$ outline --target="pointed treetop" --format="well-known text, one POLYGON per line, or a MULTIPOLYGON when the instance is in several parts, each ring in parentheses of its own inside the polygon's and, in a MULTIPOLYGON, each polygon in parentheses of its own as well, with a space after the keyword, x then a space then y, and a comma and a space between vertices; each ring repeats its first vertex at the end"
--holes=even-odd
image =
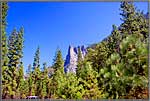
POLYGON ((13 29, 13 32, 17 32, 17 28, 15 26, 13 29))
POLYGON ((23 25, 20 29, 20 33, 24 33, 24 30, 23 25))
POLYGON ((33 70, 36 68, 40 68, 40 47, 38 45, 36 52, 35 53, 33 65, 33 70))
POLYGON ((43 64, 43 69, 44 71, 47 67, 47 63, 45 61, 43 64))

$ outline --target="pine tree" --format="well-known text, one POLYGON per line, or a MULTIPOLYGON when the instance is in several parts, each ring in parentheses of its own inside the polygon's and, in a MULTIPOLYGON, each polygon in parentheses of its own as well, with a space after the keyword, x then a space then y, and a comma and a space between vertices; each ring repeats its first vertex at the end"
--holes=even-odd
POLYGON ((64 73, 63 73, 61 68, 56 71, 55 72, 52 78, 52 85, 51 89, 53 92, 52 98, 57 98, 55 99, 60 98, 61 98, 62 94, 63 96, 63 92, 65 85, 66 79, 64 73))
POLYGON ((9 59, 7 55, 8 55, 7 39, 6 34, 6 27, 7 23, 6 21, 8 6, 7 2, 3 2, 1 3, 2 7, 2 24, 1 28, 2 34, 2 45, 1 43, 2 51, 2 64, 1 62, 2 66, 2 98, 4 98, 8 97, 8 95, 10 91, 8 91, 9 86, 10 88, 10 83, 9 83, 11 79, 7 72, 10 72, 8 68, 8 63, 9 59))
POLYGON ((40 62, 39 64, 40 58, 39 54, 40 56, 40 50, 39 45, 35 53, 33 65, 33 70, 34 72, 35 68, 39 68, 40 66, 40 62))
POLYGON ((22 59, 22 54, 18 52, 22 52, 23 44, 23 30, 19 35, 15 29, 14 32, 10 35, 8 43, 8 48, 7 45, 7 41, 5 29, 7 23, 6 22, 7 11, 8 7, 6 2, 3 2, 2 5, 3 7, 2 12, 3 10, 2 19, 2 58, 3 56, 2 61, 3 59, 2 64, 3 69, 2 67, 3 72, 2 70, 3 76, 5 78, 1 78, 4 80, 2 80, 4 85, 6 86, 2 87, 6 90, 8 90, 7 93, 3 93, 4 97, 3 95, 4 99, 8 94, 9 93, 9 97, 11 95, 13 99, 16 94, 14 93, 17 93, 17 90, 15 90, 15 86, 16 87, 18 86, 16 82, 17 77, 18 75, 17 70, 21 57, 22 59), (7 80, 7 83, 4 81, 7 80), (21 37, 18 36, 22 35, 21 36, 21 37), (14 86, 14 87, 11 86, 15 85, 14 86), (7 88, 4 87, 7 86, 7 88), (9 52, 8 50, 9 48, 9 52), (8 67, 9 65, 9 69, 8 67), (16 77, 13 77, 14 76, 16 77), (5 83, 7 84, 4 84, 5 83))
POLYGON ((47 86, 48 80, 49 80, 47 67, 46 63, 47 62, 43 63, 43 70, 41 80, 41 84, 39 85, 41 85, 39 89, 41 89, 40 94, 41 99, 42 98, 47 97, 47 88, 48 84, 47 86))
POLYGON ((120 8, 122 11, 123 12, 119 14, 122 16, 121 20, 125 22, 121 24, 121 29, 123 33, 124 31, 124 34, 132 34, 132 30, 134 26, 132 25, 134 24, 133 21, 135 21, 136 13, 135 12, 135 8, 133 4, 133 2, 129 2, 123 1, 121 4, 120 8))
POLYGON ((81 80, 80 80, 79 84, 82 84, 84 89, 84 91, 83 98, 88 99, 97 99, 102 97, 101 91, 99 90, 98 85, 97 76, 98 78, 98 73, 92 69, 92 68, 89 62, 85 63, 84 66, 83 71, 80 75, 81 80))
POLYGON ((53 79, 49 78, 47 80, 47 85, 46 83, 47 88, 46 92, 47 90, 47 96, 45 97, 50 98, 52 94, 51 88, 51 84, 52 86, 51 81, 53 79))
POLYGON ((37 95, 40 93, 40 89, 38 89, 40 86, 41 80, 40 76, 41 77, 40 65, 39 61, 40 63, 40 50, 39 45, 37 49, 38 50, 36 50, 34 58, 33 67, 32 77, 33 81, 32 79, 33 83, 33 89, 32 87, 33 90, 31 91, 34 91, 34 94, 37 95))
POLYGON ((21 27, 18 33, 18 38, 17 36, 18 40, 17 38, 18 42, 17 41, 18 45, 17 47, 18 49, 18 51, 17 51, 20 58, 20 63, 21 65, 23 55, 24 41, 24 29, 25 28, 21 27))
POLYGON ((82 99, 84 92, 84 90, 83 85, 79 84, 80 80, 81 79, 77 79, 79 78, 75 75, 77 74, 71 73, 67 73, 65 77, 65 79, 67 79, 65 82, 64 91, 63 89, 61 97, 64 99, 82 99))
POLYGON ((54 61, 54 65, 52 67, 55 69, 52 79, 51 89, 53 93, 52 97, 55 98, 57 98, 61 96, 63 89, 63 88, 65 84, 64 81, 65 83, 64 70, 64 62, 62 56, 61 51, 58 49, 56 53, 56 55, 54 61))
POLYGON ((35 69, 32 75, 33 87, 32 89, 34 90, 34 94, 37 95, 40 93, 41 89, 39 89, 41 85, 41 73, 40 68, 35 68, 35 69))
MULTIPOLYGON (((17 83, 18 81, 17 88, 18 89, 20 89, 20 87, 21 86, 24 84, 24 69, 22 60, 23 54, 24 40, 23 36, 24 34, 24 29, 25 28, 21 27, 19 32, 18 33, 18 50, 17 48, 18 52, 18 56, 20 57, 18 67, 19 75, 18 73, 18 78, 17 83)), ((21 97, 24 97, 26 95, 22 94, 21 97)), ((20 93, 20 90, 19 91, 18 93, 20 93)))
POLYGON ((103 42, 97 44, 95 49, 90 48, 88 49, 88 53, 85 60, 92 63, 93 64, 91 64, 93 69, 99 73, 100 68, 105 67, 106 61, 109 55, 108 51, 109 52, 108 44, 107 41, 103 40, 105 41, 101 41, 103 42))
MULTIPOLYGON (((130 30, 131 34, 135 34, 133 35, 127 35, 127 38, 121 42, 123 43, 121 44, 120 45, 120 50, 121 48, 120 54, 121 52, 120 56, 121 56, 123 61, 127 63, 127 64, 124 69, 126 70, 125 75, 132 73, 131 74, 131 78, 132 78, 134 82, 132 85, 134 85, 130 88, 132 89, 129 95, 131 94, 133 98, 132 92, 133 93, 137 92, 140 94, 142 94, 141 93, 137 91, 137 88, 141 90, 139 91, 143 91, 143 90, 147 84, 146 84, 147 80, 146 78, 148 77, 147 74, 148 73, 147 68, 147 61, 148 61, 146 57, 148 53, 147 52, 147 45, 148 39, 147 41, 148 35, 148 24, 146 19, 144 16, 143 12, 142 12, 139 10, 134 10, 134 14, 133 12, 129 12, 129 10, 133 9, 135 7, 132 7, 130 3, 123 3, 121 7, 124 13, 124 15, 122 15, 125 19, 122 25, 121 26, 122 29, 121 29, 122 33, 129 33, 130 30), (145 86, 142 86, 141 84, 141 87, 140 87, 136 85, 140 85, 141 83, 145 84, 145 86), (128 14, 129 16, 124 16, 128 14), (130 17, 133 16, 133 13, 134 15, 134 17, 130 17), (125 6, 129 6, 128 8, 125 6), (122 30, 123 28, 126 30, 122 30), (122 54, 126 54, 125 56, 122 54)), ((141 97, 137 94, 135 94, 136 98, 140 98, 143 97, 143 95, 140 95, 141 97)))
POLYGON ((22 29, 20 32, 17 32, 17 31, 15 28, 9 37, 8 44, 9 53, 8 51, 9 64, 8 62, 9 70, 11 71, 9 75, 10 75, 12 79, 11 83, 11 87, 10 87, 12 91, 11 93, 10 91, 11 98, 15 98, 15 96, 17 97, 18 88, 16 87, 18 87, 17 80, 17 79, 19 75, 19 71, 18 73, 20 63, 23 55, 22 48, 23 50, 23 33, 22 29))
POLYGON ((108 58, 112 53, 113 53, 117 51, 119 51, 119 45, 121 40, 121 36, 120 32, 117 27, 117 26, 114 25, 112 26, 113 28, 111 35, 107 38, 107 42, 109 50, 108 52, 109 52, 108 58))
POLYGON ((59 69, 61 69, 63 73, 64 71, 63 67, 64 65, 64 59, 63 61, 61 50, 57 49, 56 54, 54 61, 54 65, 52 66, 55 70, 56 71, 59 69))
POLYGON ((8 43, 8 47, 9 51, 8 56, 10 60, 9 62, 9 66, 11 66, 18 67, 18 66, 20 63, 23 56, 23 50, 22 52, 23 46, 23 41, 24 43, 23 36, 23 32, 24 34, 23 29, 22 27, 18 33, 16 29, 14 29, 9 38, 8 43))
POLYGON ((21 99, 25 99, 28 94, 29 90, 28 89, 29 85, 28 87, 28 82, 23 79, 21 79, 20 82, 19 89, 20 97, 21 99))
POLYGON ((138 38, 134 35, 129 35, 121 42, 120 47, 120 52, 119 54, 117 53, 112 54, 110 58, 108 59, 107 64, 107 71, 103 70, 100 71, 104 72, 101 74, 105 76, 106 77, 102 80, 100 81, 105 82, 107 82, 106 86, 104 86, 106 92, 109 93, 109 97, 112 98, 120 98, 125 96, 125 98, 128 98, 130 95, 131 93, 133 99, 134 98, 147 98, 143 96, 141 92, 146 89, 146 88, 148 85, 148 73, 147 60, 148 62, 146 55, 147 57, 148 52, 147 51, 147 44, 145 44, 142 42, 141 42, 140 38, 138 38), (139 93, 133 96, 132 94, 137 92, 139 93), (141 89, 141 91, 140 92, 136 89, 141 89), (109 73, 109 77, 108 75, 109 73))
POLYGON ((44 61, 42 71, 46 70, 47 68, 47 63, 45 62, 44 61))
POLYGON ((24 79, 24 72, 23 67, 23 63, 21 62, 19 70, 19 74, 18 81, 17 80, 18 84, 19 94, 20 98, 25 98, 26 90, 27 90, 27 86, 24 79))
POLYGON ((77 59, 78 64, 83 60, 82 57, 82 55, 80 47, 78 47, 78 61, 77 59))
POLYGON ((27 86, 28 90, 26 91, 28 91, 27 95, 30 96, 35 95, 34 90, 34 86, 33 75, 32 77, 33 74, 31 72, 27 80, 27 82, 28 88, 27 86))
POLYGON ((147 23, 145 16, 144 18, 144 14, 140 11, 141 10, 137 11, 133 4, 133 2, 127 2, 125 1, 121 3, 121 8, 120 6, 122 13, 119 14, 123 17, 122 18, 121 20, 124 22, 120 25, 120 30, 123 35, 123 38, 127 37, 126 36, 126 35, 131 34, 136 34, 143 39, 143 37, 146 38, 148 37, 148 21, 147 23))
POLYGON ((23 66, 23 62, 20 63, 22 64, 20 64, 18 72, 19 72, 18 81, 18 87, 20 84, 19 85, 20 81, 24 79, 24 72, 23 68, 24 70, 23 66))
POLYGON ((113 51, 109 56, 105 63, 106 65, 102 68, 100 69, 99 76, 100 74, 99 81, 99 87, 105 88, 104 89, 104 98, 113 98, 111 99, 117 98, 115 99, 122 98, 144 98, 144 95, 141 93, 147 86, 147 71, 146 67, 147 61, 145 55, 146 57, 147 51, 146 53, 147 48, 146 41, 146 37, 145 36, 147 33, 146 29, 148 28, 144 19, 143 15, 139 12, 137 12, 133 4, 131 3, 126 2, 122 2, 121 6, 123 19, 121 20, 125 21, 120 25, 119 30, 113 31, 110 37, 108 37, 108 42, 109 50, 112 49, 116 49, 112 47, 116 46, 119 47, 119 51, 113 51), (118 45, 115 40, 117 39, 121 39, 122 37, 121 38, 112 36, 117 32, 119 34, 120 30, 123 36, 123 40, 121 40, 118 45), (142 43, 144 39, 145 43, 142 43), (141 92, 137 90, 141 89, 141 92), (137 94, 133 95, 132 94, 134 93, 136 93, 137 94), (140 93, 138 94, 136 92, 140 93), (141 84, 143 83, 144 85, 141 84))

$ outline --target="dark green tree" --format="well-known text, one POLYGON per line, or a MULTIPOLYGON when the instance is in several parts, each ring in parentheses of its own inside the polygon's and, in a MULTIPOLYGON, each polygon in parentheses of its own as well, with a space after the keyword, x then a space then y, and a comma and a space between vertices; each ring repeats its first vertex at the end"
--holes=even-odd
POLYGON ((7 55, 8 55, 7 39, 6 32, 6 27, 7 23, 6 20, 8 8, 8 6, 7 2, 1 2, 2 10, 2 23, 1 27, 2 35, 2 42, 1 40, 2 44, 1 43, 2 51, 2 64, 1 62, 2 66, 2 98, 4 98, 8 97, 10 91, 7 89, 10 87, 10 83, 9 83, 11 79, 10 75, 8 75, 8 72, 10 72, 8 68, 8 65, 9 59, 7 55))
POLYGON ((35 95, 35 93, 34 89, 35 91, 34 86, 33 75, 32 77, 33 74, 31 72, 27 80, 27 82, 28 88, 27 86, 28 90, 26 91, 28 91, 27 95, 30 96, 35 95))
POLYGON ((47 63, 45 61, 43 64, 43 68, 42 69, 43 71, 47 69, 47 63))
POLYGON ((19 72, 18 72, 22 57, 23 57, 23 50, 22 52, 23 48, 23 31, 21 27, 20 32, 17 32, 17 31, 15 28, 9 37, 8 44, 8 49, 9 49, 8 53, 9 63, 8 63, 10 74, 7 74, 11 76, 12 80, 10 81, 11 87, 10 87, 12 91, 10 94, 12 99, 13 98, 18 97, 17 92, 18 92, 18 88, 17 88, 18 86, 17 81, 19 74, 19 72))
POLYGON ((80 62, 82 62, 82 59, 83 61, 81 50, 79 46, 78 49, 78 60, 77 61, 79 66, 80 62))
MULTIPOLYGON (((34 91, 35 96, 36 95, 38 95, 39 94, 41 89, 39 89, 41 82, 41 76, 40 63, 40 50, 39 45, 35 53, 33 65, 32 79, 33 81, 33 89, 32 87, 33 90, 32 91, 34 91)), ((32 92, 32 93, 33 93, 33 92, 32 92)))
POLYGON ((57 98, 55 99, 62 98, 63 92, 65 85, 66 79, 64 74, 61 69, 59 69, 56 71, 55 72, 52 78, 52 82, 50 83, 52 83, 51 90, 53 91, 52 98, 57 98))
POLYGON ((137 12, 137 10, 133 4, 133 2, 127 2, 125 1, 121 3, 121 8, 120 6, 122 13, 119 14, 123 17, 120 19, 124 22, 120 25, 120 30, 123 35, 123 38, 127 36, 125 35, 132 34, 138 34, 138 37, 144 38, 142 37, 147 38, 148 36, 148 22, 147 22, 145 17, 144 16, 143 11, 142 13, 139 9, 137 12))
POLYGON ((108 44, 107 41, 102 41, 102 42, 97 44, 95 49, 90 48, 88 49, 88 53, 85 59, 85 61, 91 62, 93 64, 91 64, 93 69, 98 72, 99 72, 100 68, 105 67, 107 58, 108 58, 109 54, 108 52, 109 52, 108 44))
POLYGON ((21 62, 19 70, 18 82, 17 80, 18 84, 19 94, 20 98, 26 98, 26 91, 28 87, 27 88, 27 84, 25 80, 24 79, 24 72, 23 63, 21 62))
POLYGON ((78 48, 78 54, 77 67, 78 67, 76 72, 77 76, 81 73, 80 72, 82 69, 83 60, 81 50, 79 46, 78 48))
POLYGON ((86 62, 84 65, 83 71, 81 72, 80 77, 81 80, 80 80, 79 84, 82 84, 84 89, 84 91, 83 98, 88 99, 97 99, 102 98, 102 94, 100 93, 102 93, 100 89, 98 87, 98 80, 97 82, 98 73, 92 69, 92 68, 89 62, 86 62))
POLYGON ((61 97, 62 92, 65 84, 65 80, 64 69, 64 62, 62 56, 61 51, 58 49, 56 53, 56 55, 54 59, 54 63, 52 67, 55 69, 54 73, 52 78, 51 89, 53 93, 52 98, 57 98, 61 97))
POLYGON ((64 65, 64 61, 62 57, 62 54, 60 49, 57 49, 56 54, 54 61, 54 63, 52 67, 55 69, 56 72, 58 69, 61 69, 62 72, 64 72, 64 67, 63 69, 64 65))
POLYGON ((118 26, 113 25, 113 27, 112 25, 113 29, 110 36, 107 38, 107 44, 109 45, 107 45, 109 49, 108 54, 109 52, 108 57, 112 54, 112 53, 120 51, 119 50, 119 45, 121 41, 121 36, 120 32, 117 27, 118 26))
POLYGON ((28 89, 29 85, 28 87, 28 82, 26 80, 22 79, 20 80, 19 91, 20 95, 20 99, 24 99, 28 96, 29 90, 28 89))
POLYGON ((121 2, 120 9, 120 10, 123 12, 119 14, 123 17, 121 19, 123 22, 120 27, 122 32, 123 32, 123 33, 128 35, 129 34, 133 34, 132 31, 133 27, 136 27, 132 25, 134 24, 134 22, 136 18, 135 19, 136 15, 135 8, 133 4, 133 2, 122 1, 124 2, 121 2))
POLYGON ((33 65, 33 70, 34 72, 35 68, 40 68, 40 62, 39 64, 40 58, 39 54, 40 56, 40 50, 39 45, 35 53, 33 65))
POLYGON ((105 98, 119 99, 120 98, 146 98, 146 97, 143 93, 148 86, 148 67, 146 66, 148 61, 146 56, 147 56, 148 53, 147 48, 147 44, 141 42, 140 38, 137 38, 136 35, 129 35, 124 38, 120 44, 120 49, 119 53, 116 52, 112 54, 111 55, 107 60, 106 63, 107 63, 105 68, 100 69, 99 77, 100 75, 99 83, 100 81, 100 87, 104 88, 103 92, 105 96, 105 98))
POLYGON ((47 95, 48 85, 49 80, 48 82, 49 79, 48 74, 48 70, 46 62, 44 63, 43 64, 43 70, 41 75, 41 79, 40 88, 38 89, 41 89, 40 94, 39 94, 41 98, 49 97, 47 95))

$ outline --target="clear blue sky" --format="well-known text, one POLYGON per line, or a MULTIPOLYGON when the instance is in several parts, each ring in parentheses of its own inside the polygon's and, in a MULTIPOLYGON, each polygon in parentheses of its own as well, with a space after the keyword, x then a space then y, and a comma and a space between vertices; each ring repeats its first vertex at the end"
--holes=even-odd
MULTIPOLYGON (((24 46, 24 55, 23 59, 25 71, 27 68, 28 64, 33 64, 33 57, 38 45, 40 46, 40 62, 42 67, 43 62, 47 62, 48 65, 51 65, 53 61, 57 47, 58 47, 62 50, 63 58, 65 59, 68 49, 69 45, 77 46, 80 45, 86 45, 98 42, 105 38, 106 37, 111 33, 112 28, 112 24, 114 24, 118 26, 121 22, 119 12, 120 14, 119 6, 120 8, 120 2, 77 2, 79 3, 71 2, 9 2, 9 7, 7 20, 8 24, 7 29, 7 33, 9 36, 15 26, 18 30, 22 25, 24 27, 25 31, 24 35, 25 41, 24 46)), ((145 14, 147 11, 148 7, 148 3, 146 2, 136 2, 135 4, 140 10, 144 10, 145 14)))

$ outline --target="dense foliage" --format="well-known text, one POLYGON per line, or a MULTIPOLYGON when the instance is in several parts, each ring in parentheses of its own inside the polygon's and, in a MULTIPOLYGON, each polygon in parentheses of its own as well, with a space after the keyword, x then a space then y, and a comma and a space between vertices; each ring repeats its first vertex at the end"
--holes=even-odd
POLYGON ((53 64, 51 67, 47 66, 44 62, 41 70, 40 61, 40 48, 38 47, 35 53, 33 64, 33 66, 29 65, 27 71, 26 76, 24 76, 23 65, 22 56, 23 58, 24 36, 24 30, 22 26, 18 32, 15 28, 7 40, 6 33, 6 22, 7 10, 8 8, 7 3, 2 3, 2 52, 2 98, 25 98, 28 96, 35 95, 41 98, 62 99, 111 99, 138 98, 142 99, 144 98, 148 98, 148 21, 145 17, 144 14, 135 8, 132 2, 122 2, 120 7, 121 11, 120 15, 122 16, 121 20, 123 21, 119 27, 113 25, 111 34, 101 42, 92 45, 88 47, 88 52, 83 60, 80 48, 78 50, 78 58, 77 73, 65 73, 64 70, 64 59, 63 61, 61 50, 57 49, 53 64))

